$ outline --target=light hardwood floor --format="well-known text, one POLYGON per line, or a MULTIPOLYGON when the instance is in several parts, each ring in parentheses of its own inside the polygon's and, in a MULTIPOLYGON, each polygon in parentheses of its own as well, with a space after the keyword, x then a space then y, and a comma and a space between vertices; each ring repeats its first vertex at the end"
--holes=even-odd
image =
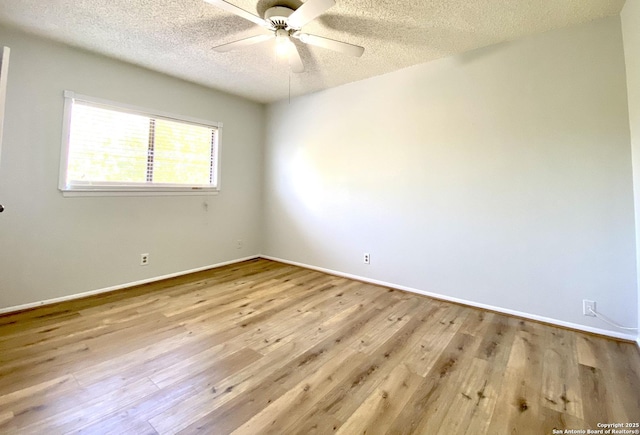
POLYGON ((552 434, 553 429, 597 429, 598 423, 640 423, 640 356, 635 345, 488 312, 265 260, 252 261, 126 290, 0 317, 0 433, 83 433, 328 434, 411 434, 552 434))

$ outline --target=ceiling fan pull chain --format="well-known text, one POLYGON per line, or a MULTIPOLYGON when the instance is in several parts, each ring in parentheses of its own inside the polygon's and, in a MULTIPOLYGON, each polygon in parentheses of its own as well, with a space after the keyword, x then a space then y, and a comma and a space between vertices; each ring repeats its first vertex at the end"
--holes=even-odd
POLYGON ((291 102, 291 68, 288 69, 289 85, 289 106, 291 102))

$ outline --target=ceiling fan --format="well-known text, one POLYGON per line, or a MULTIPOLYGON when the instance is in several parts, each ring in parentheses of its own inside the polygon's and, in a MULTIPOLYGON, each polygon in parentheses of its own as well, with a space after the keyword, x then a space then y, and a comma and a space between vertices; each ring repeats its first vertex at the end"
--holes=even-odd
POLYGON ((295 38, 303 43, 329 49, 360 58, 364 51, 363 47, 302 32, 302 27, 335 5, 335 0, 308 0, 295 10, 285 6, 275 6, 266 10, 263 19, 224 0, 204 0, 207 2, 220 8, 264 27, 268 32, 249 37, 214 47, 216 51, 225 52, 245 47, 272 39, 276 39, 276 49, 279 54, 287 55, 291 69, 295 73, 304 72, 304 67, 300 55, 291 38, 295 38))

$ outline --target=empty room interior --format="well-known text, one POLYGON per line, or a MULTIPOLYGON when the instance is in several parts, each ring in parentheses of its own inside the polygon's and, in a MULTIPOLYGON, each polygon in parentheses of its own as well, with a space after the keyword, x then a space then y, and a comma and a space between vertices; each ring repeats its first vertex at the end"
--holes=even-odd
POLYGON ((362 0, 91 0, 77 1, 2 0, 0 10, 0 434, 189 434, 473 434, 640 433, 640 286, 640 0, 440 0, 377 2, 362 0))

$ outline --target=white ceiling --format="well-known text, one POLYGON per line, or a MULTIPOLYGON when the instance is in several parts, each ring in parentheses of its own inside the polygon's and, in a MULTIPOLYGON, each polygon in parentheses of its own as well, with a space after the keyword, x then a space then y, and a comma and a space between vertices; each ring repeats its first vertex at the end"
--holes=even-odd
MULTIPOLYGON (((0 5, 0 23, 204 85, 263 102, 271 102, 293 96, 307 93, 382 74, 416 64, 531 34, 618 14, 626 0, 408 0, 386 1, 362 0, 336 0, 337 4, 321 16, 304 27, 305 32, 364 46, 366 50, 361 58, 354 58, 335 52, 297 42, 306 70, 300 74, 290 74, 288 64, 276 57, 272 41, 234 52, 222 53, 211 50, 214 46, 253 34, 259 27, 252 23, 199 0, 1 0, 0 5)), ((295 9, 303 3, 298 0, 227 0, 257 16, 273 5, 285 5, 295 9)))

